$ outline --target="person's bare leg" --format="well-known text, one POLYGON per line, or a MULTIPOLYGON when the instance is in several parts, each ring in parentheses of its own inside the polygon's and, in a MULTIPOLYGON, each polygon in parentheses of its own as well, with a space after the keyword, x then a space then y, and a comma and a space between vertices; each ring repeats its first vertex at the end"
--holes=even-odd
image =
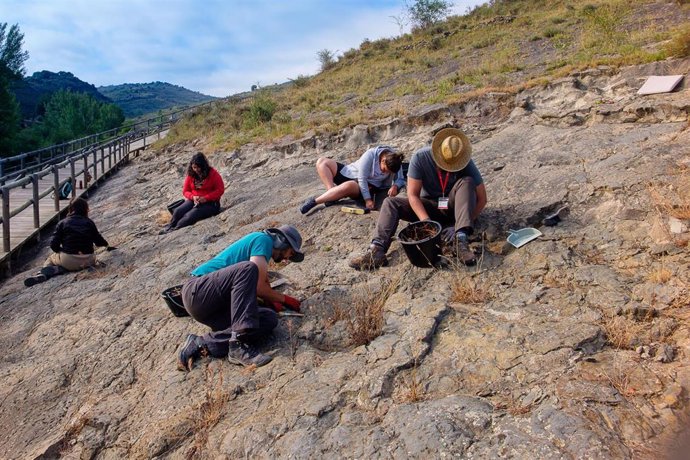
POLYGON ((317 204, 322 204, 328 201, 336 201, 344 197, 349 197, 355 199, 360 197, 360 190, 357 181, 352 180, 333 187, 329 189, 324 193, 315 199, 317 204))
POLYGON ((337 165, 336 161, 325 157, 322 157, 317 160, 316 167, 317 172, 322 183, 323 183, 327 190, 329 190, 335 187, 334 178, 337 173, 337 165))

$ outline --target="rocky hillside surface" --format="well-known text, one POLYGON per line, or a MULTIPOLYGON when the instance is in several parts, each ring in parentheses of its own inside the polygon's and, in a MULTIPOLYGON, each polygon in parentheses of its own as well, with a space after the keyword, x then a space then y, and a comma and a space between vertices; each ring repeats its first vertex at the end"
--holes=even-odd
POLYGON ((492 92, 462 104, 426 106, 408 117, 352 127, 334 136, 314 135, 270 145, 248 145, 232 152, 208 152, 228 185, 221 214, 189 228, 158 236, 165 205, 179 196, 187 161, 205 142, 146 150, 90 197, 93 219, 117 251, 98 254, 105 267, 55 278, 29 289, 21 281, 39 267, 49 250, 45 247, 22 272, 0 286, 0 425, 4 427, 0 443, 2 458, 442 458, 659 458, 687 408, 690 294, 687 217, 677 218, 690 175, 689 60, 669 61, 617 70, 600 66, 514 95, 492 92), (407 156, 430 141, 432 131, 451 123, 465 130, 473 144, 475 161, 485 177, 489 202, 472 245, 482 262, 474 268, 422 269, 411 266, 398 242, 393 242, 389 266, 370 274, 350 270, 346 261, 366 248, 379 213, 357 216, 322 207, 303 217, 297 205, 322 189, 313 167, 319 155, 353 161, 370 145, 384 142, 398 147, 407 156), (275 358, 268 366, 252 370, 205 357, 188 374, 175 369, 175 351, 188 332, 203 334, 206 328, 190 319, 173 317, 158 294, 167 287, 184 282, 188 272, 246 233, 281 223, 297 225, 305 240, 305 262, 271 267, 289 281, 279 289, 303 299, 304 318, 284 318, 263 350, 275 358), (556 227, 540 227, 543 236, 516 250, 505 243, 508 229, 539 225, 543 217, 566 204, 571 214, 556 227), (647 75, 686 74, 682 89, 673 93, 640 97, 635 94, 647 75), (381 334, 372 333, 379 311, 381 334))

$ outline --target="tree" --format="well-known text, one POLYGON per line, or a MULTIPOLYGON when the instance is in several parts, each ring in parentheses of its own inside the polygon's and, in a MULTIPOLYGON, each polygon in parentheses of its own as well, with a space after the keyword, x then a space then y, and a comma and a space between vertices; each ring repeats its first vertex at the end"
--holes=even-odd
POLYGON ((452 2, 444 0, 415 0, 411 3, 406 1, 405 5, 408 17, 415 28, 425 28, 439 21, 444 19, 448 16, 453 5, 452 2))
POLYGON ((321 67, 321 71, 327 70, 331 68, 335 65, 335 53, 334 53, 327 49, 323 49, 319 51, 318 50, 317 54, 321 67))
POLYGON ((88 135, 119 127, 125 119, 121 109, 113 104, 107 104, 97 101, 91 95, 62 90, 55 93, 46 103, 43 127, 48 144, 60 143, 88 135))
POLYGON ((11 83, 22 78, 25 72, 24 63, 28 58, 28 52, 22 51, 23 35, 16 24, 7 29, 7 23, 0 23, 0 156, 8 156, 15 153, 15 139, 20 127, 21 116, 20 109, 13 92, 10 87, 11 83))

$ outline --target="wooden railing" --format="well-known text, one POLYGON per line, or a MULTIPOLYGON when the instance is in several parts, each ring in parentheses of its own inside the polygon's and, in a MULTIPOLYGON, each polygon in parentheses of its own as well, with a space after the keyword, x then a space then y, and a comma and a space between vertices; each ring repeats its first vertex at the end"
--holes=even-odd
POLYGON ((129 159, 131 153, 136 153, 147 146, 147 142, 157 139, 185 114, 191 113, 218 101, 210 101, 199 105, 178 110, 121 128, 96 134, 70 142, 0 160, 0 192, 1 204, 0 227, 2 231, 2 250, 0 254, 0 274, 7 274, 12 258, 27 241, 40 238, 40 231, 58 218, 67 205, 60 200, 59 191, 66 182, 72 181, 71 198, 84 193, 103 180, 114 170, 129 159))

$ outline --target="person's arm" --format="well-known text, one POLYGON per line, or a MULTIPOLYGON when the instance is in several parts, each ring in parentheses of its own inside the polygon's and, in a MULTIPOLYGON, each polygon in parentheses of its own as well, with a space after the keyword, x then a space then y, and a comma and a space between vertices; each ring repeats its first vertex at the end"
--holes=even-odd
POLYGON ((423 220, 429 219, 429 216, 421 200, 422 181, 418 179, 415 179, 408 177, 407 188, 408 188, 407 195, 410 205, 420 221, 423 220))
POLYGON ((220 174, 215 169, 211 169, 208 178, 205 180, 208 181, 208 189, 205 194, 201 196, 202 200, 199 202, 215 201, 219 201, 225 190, 224 183, 220 174))
POLYGON ((192 201, 194 196, 193 191, 193 179, 188 175, 185 179, 183 187, 183 196, 187 199, 192 201))
POLYGON ((487 195, 485 185, 486 184, 482 183, 476 187, 476 199, 477 199, 475 207, 470 220, 474 221, 485 207, 487 203, 487 195))
POLYGON ((388 191, 388 196, 391 197, 397 196, 401 188, 404 187, 405 183, 404 177, 402 171, 402 167, 395 176, 395 179, 388 191))
POLYGON ((268 303, 278 302, 283 304, 285 301, 285 296, 271 288, 268 275, 268 264, 266 258, 263 256, 252 256, 249 260, 259 268, 259 275, 257 283, 257 296, 261 298, 268 303))
POLYGON ((358 175, 357 179, 361 194, 367 208, 372 210, 374 207, 374 202, 371 196, 369 189, 368 177, 372 174, 373 168, 373 164, 376 158, 374 149, 368 149, 362 156, 358 162, 358 175))
POLYGON ((57 253, 61 252, 61 247, 63 236, 63 225, 61 221, 57 225, 54 233, 51 240, 50 245, 51 250, 57 253))
POLYGON ((93 242, 94 245, 98 247, 108 247, 109 245, 108 243, 99 232, 95 224, 96 223, 91 222, 91 235, 93 242))

